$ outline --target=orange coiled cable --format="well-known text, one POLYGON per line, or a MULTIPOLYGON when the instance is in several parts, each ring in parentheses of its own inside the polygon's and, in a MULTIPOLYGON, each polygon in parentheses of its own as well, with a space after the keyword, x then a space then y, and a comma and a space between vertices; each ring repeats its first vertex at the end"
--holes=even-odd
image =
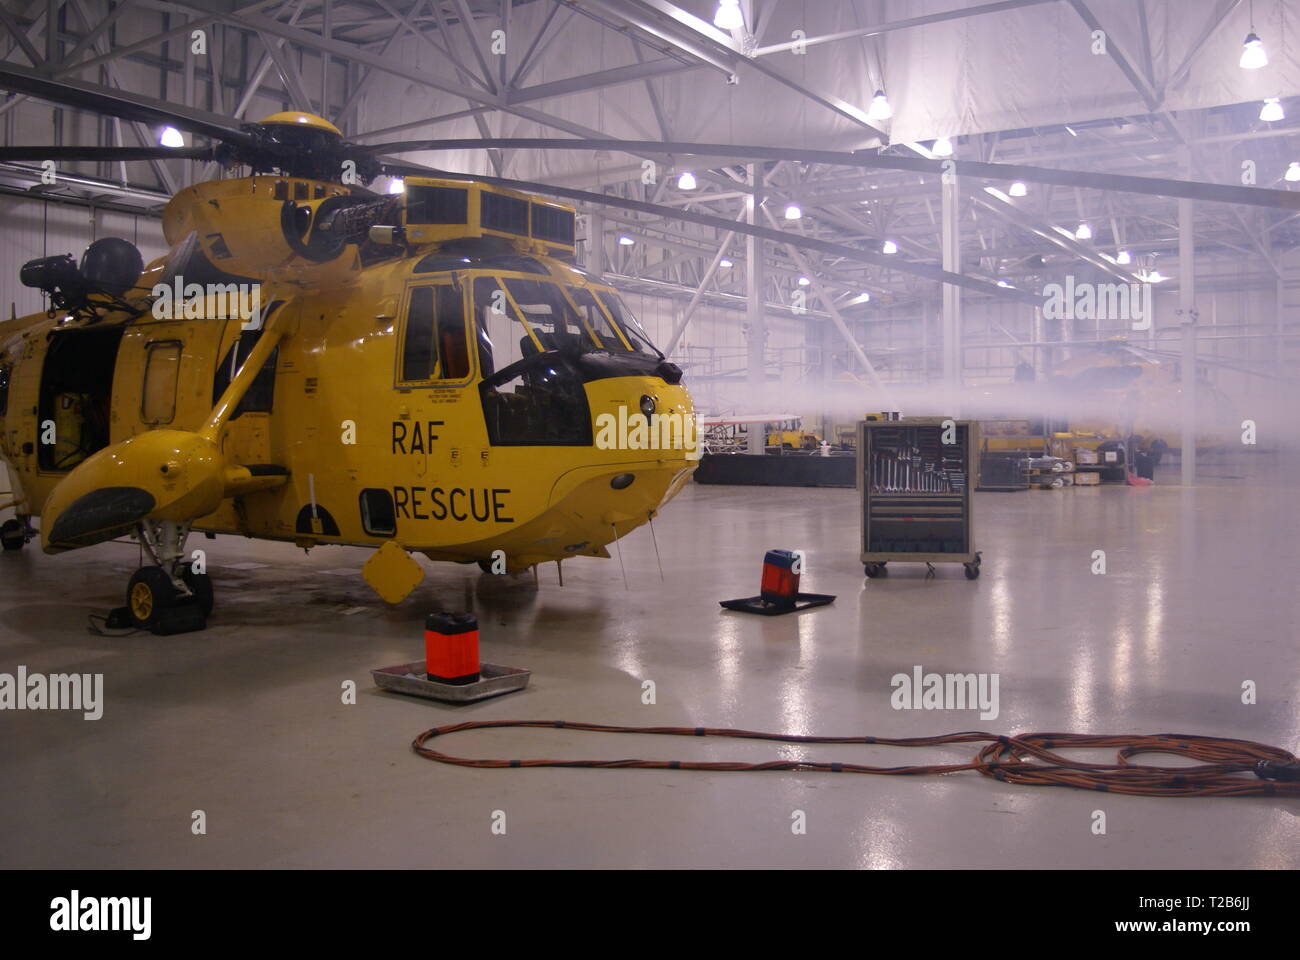
POLYGON ((1005 782, 1039 786, 1051 785, 1142 796, 1300 796, 1300 759, 1280 748, 1245 740, 1169 733, 1149 735, 1092 735, 1065 733, 1032 733, 1009 737, 978 731, 912 738, 800 736, 723 728, 687 727, 636 727, 565 721, 470 721, 433 728, 420 734, 411 745, 420 756, 442 763, 478 768, 552 767, 698 770, 728 772, 753 771, 796 771, 902 775, 948 774, 972 770, 1005 782), (453 756, 430 749, 426 744, 434 738, 469 730, 508 727, 553 728, 592 732, 731 738, 805 744, 842 744, 917 747, 973 742, 986 743, 974 759, 965 763, 881 767, 845 762, 782 760, 758 762, 640 760, 476 759, 453 756), (1118 747, 1116 764, 1088 763, 1059 756, 1056 749, 1118 747), (1130 763, 1130 757, 1150 753, 1169 754, 1200 763, 1174 767, 1130 763))

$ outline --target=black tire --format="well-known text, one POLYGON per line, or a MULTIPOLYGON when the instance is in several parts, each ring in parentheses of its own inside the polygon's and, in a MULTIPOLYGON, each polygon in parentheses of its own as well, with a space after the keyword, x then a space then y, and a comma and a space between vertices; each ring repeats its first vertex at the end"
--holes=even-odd
POLYGON ((15 519, 9 519, 0 525, 0 546, 5 551, 14 551, 21 550, 27 541, 23 531, 23 526, 15 519))
POLYGON ((192 571, 192 564, 186 562, 182 567, 182 578, 193 594, 193 602, 197 603, 202 611, 205 618, 210 617, 214 606, 214 590, 212 581, 210 576, 206 574, 197 574, 192 571))
POLYGON ((872 578, 878 578, 884 576, 886 573, 885 565, 882 563, 873 563, 864 564, 864 572, 867 577, 872 578))
POLYGON ((127 591, 127 608, 133 624, 138 629, 153 630, 158 623, 159 611, 175 606, 179 599, 179 595, 169 576, 160 567, 151 566, 138 569, 129 580, 127 591))
POLYGON ((974 580, 978 578, 980 574, 980 567, 979 563, 966 563, 964 565, 966 578, 970 580, 974 580))

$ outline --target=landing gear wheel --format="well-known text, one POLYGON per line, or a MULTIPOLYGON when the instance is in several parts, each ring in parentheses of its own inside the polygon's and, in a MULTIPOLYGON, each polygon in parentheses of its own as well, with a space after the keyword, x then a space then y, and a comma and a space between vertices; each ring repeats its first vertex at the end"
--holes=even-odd
POLYGON ((22 524, 16 519, 9 519, 0 525, 0 546, 5 551, 16 551, 22 549, 26 542, 26 538, 22 524))
POLYGON ((884 562, 873 562, 864 564, 864 572, 867 577, 872 578, 878 578, 886 575, 886 566, 884 562))
POLYGON ((197 574, 192 571, 192 564, 186 563, 182 565, 181 572, 182 579, 192 592, 192 599, 201 609, 205 618, 210 617, 214 604, 214 592, 211 577, 205 573, 197 574))
POLYGON ((127 606, 133 625, 139 629, 153 630, 159 625, 161 611, 176 605, 179 599, 178 592, 170 578, 159 566, 141 567, 132 576, 127 587, 127 606))

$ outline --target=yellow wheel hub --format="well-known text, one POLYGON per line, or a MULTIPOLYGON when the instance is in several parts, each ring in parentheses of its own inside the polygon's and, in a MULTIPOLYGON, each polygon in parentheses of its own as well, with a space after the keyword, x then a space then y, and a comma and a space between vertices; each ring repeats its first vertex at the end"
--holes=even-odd
POLYGON ((141 621, 147 621, 151 614, 154 606, 154 599, 150 587, 144 583, 137 583, 132 589, 130 597, 130 604, 133 615, 141 621))

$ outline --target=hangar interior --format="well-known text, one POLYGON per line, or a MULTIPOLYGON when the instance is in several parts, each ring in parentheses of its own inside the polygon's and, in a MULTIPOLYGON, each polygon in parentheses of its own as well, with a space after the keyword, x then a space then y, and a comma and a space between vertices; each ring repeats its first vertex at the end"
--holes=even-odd
MULTIPOLYGON (((465 720, 569 720, 630 726, 723 727, 801 735, 926 737, 962 730, 1156 734, 1170 731, 1296 747, 1300 425, 1300 12, 1282 0, 0 0, 0 671, 103 676, 103 714, 6 709, 0 759, 11 785, 0 817, 0 858, 8 867, 1300 867, 1295 799, 1131 797, 997 783, 974 772, 932 777, 829 777, 817 772, 465 769, 428 763, 410 751, 411 738, 465 720), (45 409, 17 410, 23 363, 41 365, 20 318, 63 311, 24 265, 122 237, 146 264, 171 263, 179 243, 164 211, 193 184, 249 177, 246 126, 276 115, 323 117, 352 157, 418 141, 368 182, 369 204, 399 197, 408 210, 424 179, 493 181, 577 212, 568 255, 557 260, 616 293, 623 306, 602 312, 699 418, 700 453, 637 518, 612 512, 613 539, 569 558, 480 571, 473 549, 441 547, 405 560, 423 581, 392 603, 377 597, 361 571, 393 537, 279 536, 205 538, 195 526, 217 597, 205 630, 87 630, 87 620, 120 605, 145 549, 132 533, 56 553, 26 488, 58 472, 34 450, 45 409), (426 617, 437 612, 476 615, 483 661, 531 670, 524 689, 465 705, 411 698, 376 688, 371 671, 425 651, 426 617), (938 534, 868 540, 869 493, 934 491, 962 497, 960 550, 938 534), (836 599, 816 608, 760 618, 718 608, 754 591, 774 549, 799 553, 800 588, 836 599), (961 424, 967 445, 959 468, 879 453, 908 423, 961 424), (994 706, 986 710, 899 700, 899 676, 993 677, 994 706)), ((965 763, 968 745, 902 750, 514 730, 468 732, 448 744, 474 756, 965 763)), ((335 454, 321 434, 284 412, 253 410, 307 468, 243 470, 234 501, 291 490, 316 525, 332 470, 354 497, 383 446, 335 454)), ((540 488, 570 441, 484 448, 482 490, 540 488)), ((246 349, 231 328, 176 346, 205 411, 222 395, 206 379, 231 356, 230 384, 246 349)), ((322 362, 319 389, 334 410, 404 391, 387 371, 322 362)), ((83 350, 40 398, 89 391, 99 348, 83 350)), ((456 486, 439 472, 432 429, 415 479, 396 474, 367 482, 456 486)), ((281 394, 298 387, 288 338, 269 362, 281 394)), ((382 320, 403 286, 382 287, 364 304, 382 320)), ((341 355, 353 334, 326 329, 314 351, 341 355)), ((327 270, 273 280, 327 292, 327 270)), ((117 386, 107 438, 136 408, 118 407, 117 386)))

